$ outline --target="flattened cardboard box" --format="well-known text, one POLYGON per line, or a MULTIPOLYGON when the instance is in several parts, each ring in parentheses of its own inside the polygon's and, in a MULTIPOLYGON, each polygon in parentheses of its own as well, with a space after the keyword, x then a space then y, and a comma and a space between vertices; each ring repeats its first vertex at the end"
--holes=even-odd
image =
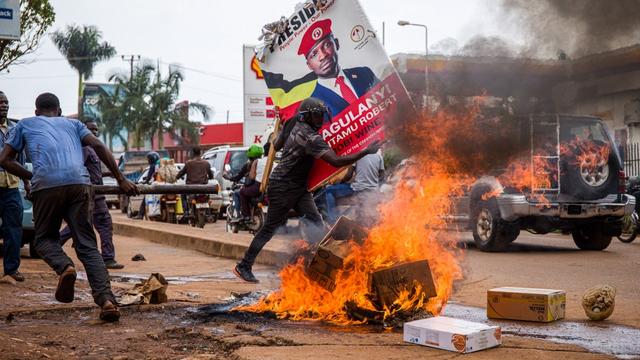
POLYGON ((441 316, 435 317, 404 323, 403 340, 407 342, 430 347, 462 353, 469 353, 501 345, 501 328, 498 326, 494 326, 441 316))
POLYGON ((487 317, 494 319, 504 319, 543 322, 551 322, 565 317, 566 299, 566 294, 563 290, 512 287, 502 287, 488 290, 487 295, 487 317))
POLYGON ((377 271, 371 274, 371 292, 376 294, 379 304, 385 306, 391 306, 395 300, 399 297, 400 293, 405 290, 412 291, 416 285, 420 285, 423 293, 429 298, 437 296, 435 286, 427 259, 413 262, 401 264, 377 271))
POLYGON ((335 283, 337 272, 343 268, 343 260, 351 251, 351 247, 350 240, 362 245, 368 235, 367 231, 355 222, 345 217, 340 217, 336 223, 319 244, 315 254, 306 268, 306 272, 310 279, 313 280, 330 292, 334 290, 336 285, 335 283))

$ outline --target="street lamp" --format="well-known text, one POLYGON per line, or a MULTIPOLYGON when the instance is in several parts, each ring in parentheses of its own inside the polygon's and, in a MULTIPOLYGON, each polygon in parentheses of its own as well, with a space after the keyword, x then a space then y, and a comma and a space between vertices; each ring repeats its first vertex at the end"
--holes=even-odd
POLYGON ((428 29, 426 25, 422 24, 418 24, 403 20, 400 20, 396 23, 400 26, 412 26, 423 27, 425 30, 425 109, 427 109, 428 105, 429 88, 428 75, 428 29))

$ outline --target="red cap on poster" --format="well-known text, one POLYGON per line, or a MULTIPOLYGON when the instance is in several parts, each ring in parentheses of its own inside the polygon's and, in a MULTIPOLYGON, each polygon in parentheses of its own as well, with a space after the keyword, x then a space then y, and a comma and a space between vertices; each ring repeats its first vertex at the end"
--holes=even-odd
POLYGON ((298 55, 302 55, 306 56, 316 43, 332 33, 331 28, 332 23, 330 19, 325 19, 316 22, 312 24, 303 36, 298 52, 298 55))

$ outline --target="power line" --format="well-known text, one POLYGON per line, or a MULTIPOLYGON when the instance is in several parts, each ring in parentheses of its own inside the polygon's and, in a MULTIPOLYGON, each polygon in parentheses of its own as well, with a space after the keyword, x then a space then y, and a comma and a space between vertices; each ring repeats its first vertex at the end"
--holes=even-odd
POLYGON ((210 93, 218 95, 225 97, 237 99, 240 96, 234 96, 227 93, 224 93, 212 90, 199 88, 195 87, 189 86, 182 84, 181 86, 184 88, 190 89, 207 93, 210 93))
POLYGON ((202 70, 185 66, 179 64, 160 61, 160 63, 171 66, 173 66, 184 69, 190 71, 214 77, 225 79, 227 80, 240 82, 241 80, 240 78, 233 76, 225 74, 209 72, 202 70))
MULTIPOLYGON (((73 78, 79 76, 76 74, 74 75, 56 75, 34 76, 24 76, 10 77, 0 76, 0 79, 5 80, 15 80, 36 79, 45 79, 66 78, 73 78)), ((97 76, 101 76, 106 74, 93 74, 92 78, 97 76)))

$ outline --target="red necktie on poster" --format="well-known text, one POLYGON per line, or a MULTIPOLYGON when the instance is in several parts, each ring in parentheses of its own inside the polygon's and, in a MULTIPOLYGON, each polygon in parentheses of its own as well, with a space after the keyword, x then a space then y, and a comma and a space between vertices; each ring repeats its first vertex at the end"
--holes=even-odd
POLYGON ((336 79, 336 84, 338 84, 341 93, 343 98, 350 104, 356 102, 358 98, 357 97, 347 84, 345 83, 344 76, 338 76, 336 79))

